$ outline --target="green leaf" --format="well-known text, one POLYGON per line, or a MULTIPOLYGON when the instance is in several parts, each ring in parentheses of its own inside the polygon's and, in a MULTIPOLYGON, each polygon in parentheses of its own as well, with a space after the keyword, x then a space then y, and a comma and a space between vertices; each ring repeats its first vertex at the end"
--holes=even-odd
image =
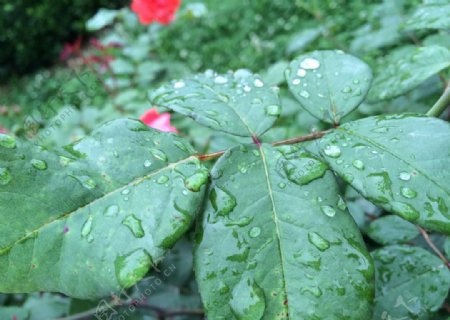
POLYGON ((364 99, 370 87, 372 76, 370 68, 367 64, 355 57, 344 53, 341 51, 316 51, 300 56, 291 62, 289 67, 286 71, 286 78, 291 92, 300 103, 303 108, 317 118, 330 123, 339 123, 340 119, 356 108, 364 99))
POLYGON ((445 241, 444 246, 445 255, 447 259, 450 259, 450 237, 447 237, 445 241))
POLYGON ((397 216, 390 215, 379 218, 371 223, 367 231, 368 236, 373 240, 383 245, 402 243, 408 242, 413 239, 419 235, 419 231, 415 225, 397 216))
POLYGON ((93 17, 86 22, 86 29, 89 31, 97 31, 111 24, 120 12, 116 10, 104 9, 100 9, 93 17))
POLYGON ((263 144, 261 148, 241 146, 229 150, 218 160, 211 173, 213 180, 198 236, 194 262, 197 279, 209 319, 368 319, 371 313, 373 272, 372 263, 356 226, 338 194, 338 189, 332 174, 323 162, 294 146, 287 146, 276 148, 263 144), (340 257, 339 264, 336 263, 336 257, 340 257))
POLYGON ((404 23, 404 28, 408 30, 435 29, 450 29, 450 4, 435 4, 431 3, 418 7, 409 19, 404 23))
POLYGON ((429 78, 450 66, 450 52, 447 48, 436 45, 422 47, 408 46, 404 46, 390 53, 378 66, 376 70, 374 82, 369 94, 369 101, 375 101, 389 99, 396 97, 405 93, 416 87, 429 78))
POLYGON ((450 139, 450 125, 442 120, 419 115, 404 114, 398 115, 369 117, 364 119, 344 124, 320 140, 321 152, 333 170, 365 197, 386 210, 397 214, 407 220, 418 224, 428 229, 450 234, 450 215, 449 211, 450 179, 450 150, 448 146, 450 139))
POLYGON ((24 308, 12 306, 6 307, 1 307, 0 305, 0 319, 11 320, 29 320, 29 314, 28 310, 24 309, 24 308))
POLYGON ((373 319, 431 319, 431 313, 439 309, 447 296, 450 284, 450 272, 440 259, 422 248, 396 245, 387 247, 374 251, 372 255, 375 261, 376 271, 376 291, 374 315, 373 319))
POLYGON ((0 225, 0 292, 58 291, 77 298, 94 298, 104 296, 123 287, 129 287, 144 276, 148 270, 181 236, 189 227, 201 203, 208 175, 206 170, 193 154, 193 148, 176 135, 153 130, 138 121, 125 119, 110 122, 83 139, 61 151, 54 152, 17 140, 12 147, 0 147, 0 220, 7 222, 0 225))
POLYGON ((31 294, 26 301, 22 307, 29 311, 30 316, 29 320, 56 319, 67 314, 69 310, 69 306, 70 300, 66 297, 62 297, 59 295, 46 293, 40 294, 31 294))
POLYGON ((166 107, 192 118, 199 123, 214 129, 240 136, 259 136, 270 128, 281 113, 281 108, 277 93, 263 82, 259 76, 242 74, 242 72, 229 73, 224 75, 218 75, 211 72, 206 72, 189 79, 176 81, 159 89, 151 94, 151 99, 154 104, 166 107))

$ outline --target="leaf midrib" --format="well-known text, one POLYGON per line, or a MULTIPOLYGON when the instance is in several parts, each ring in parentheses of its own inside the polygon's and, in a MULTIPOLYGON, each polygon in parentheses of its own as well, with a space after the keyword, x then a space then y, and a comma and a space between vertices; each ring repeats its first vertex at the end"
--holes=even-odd
POLYGON ((84 205, 74 210, 57 217, 56 219, 44 224, 33 230, 27 233, 27 234, 11 243, 11 244, 3 248, 0 248, 0 255, 1 255, 10 250, 16 245, 36 233, 55 222, 65 219, 75 213, 99 201, 104 199, 117 192, 132 185, 136 185, 166 170, 188 161, 196 157, 192 155, 186 158, 170 164, 164 167, 158 169, 145 176, 136 178, 130 182, 122 186, 112 190, 84 205))

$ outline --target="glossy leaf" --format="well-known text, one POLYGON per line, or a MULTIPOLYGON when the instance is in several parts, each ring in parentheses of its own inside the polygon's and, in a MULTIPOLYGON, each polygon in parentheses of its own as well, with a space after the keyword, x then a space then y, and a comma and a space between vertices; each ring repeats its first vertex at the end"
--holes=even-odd
POLYGON ((367 64, 357 58, 339 51, 316 51, 300 56, 290 63, 289 67, 286 71, 286 78, 291 92, 300 103, 303 108, 317 118, 330 123, 339 123, 340 119, 353 110, 363 101, 370 87, 372 76, 371 70, 367 64))
POLYGON ((49 151, 18 140, 0 148, 0 220, 5 222, 0 225, 0 292, 58 291, 74 297, 91 298, 104 296, 123 287, 129 287, 144 276, 151 265, 161 257, 189 227, 203 198, 203 192, 208 176, 207 171, 192 154, 196 151, 177 135, 156 131, 136 120, 118 120, 109 123, 95 131, 91 135, 59 152, 49 151))
POLYGON ((447 48, 435 45, 422 47, 408 46, 404 46, 391 53, 380 63, 376 70, 374 82, 369 94, 369 101, 375 101, 394 98, 407 92, 414 88, 432 76, 450 66, 450 52, 447 48))
POLYGON ((209 71, 189 79, 176 81, 157 90, 151 94, 151 100, 156 105, 166 107, 192 118, 196 121, 211 128, 240 136, 259 136, 270 128, 281 113, 281 107, 276 91, 263 82, 260 77, 238 71, 238 72, 219 75, 209 71))
POLYGON ((86 22, 86 29, 90 31, 97 31, 111 24, 118 15, 120 12, 116 10, 104 9, 100 9, 93 17, 86 22))
POLYGON ((227 151, 216 164, 211 173, 213 180, 198 236, 194 262, 197 279, 208 318, 214 319, 368 319, 371 313, 373 270, 371 261, 358 230, 341 199, 333 176, 324 163, 294 146, 288 146, 276 148, 263 144, 261 148, 241 146, 227 151))
POLYGON ((369 237, 378 243, 384 245, 401 243, 405 243, 413 239, 419 235, 419 231, 415 225, 397 216, 389 215, 377 219, 370 224, 368 230, 367 228, 367 233, 369 237))
POLYGON ((404 28, 409 30, 434 29, 450 29, 450 4, 438 3, 429 3, 431 4, 426 4, 419 7, 416 10, 408 20, 404 23, 404 28))
POLYGON ((450 125, 446 122, 439 119, 409 114, 402 115, 378 116, 347 123, 325 136, 320 142, 321 152, 333 170, 365 197, 386 210, 397 214, 407 220, 433 230, 450 234, 450 214, 449 210, 450 180, 450 150, 449 146, 450 136, 450 125))
POLYGON ((431 253, 421 248, 397 245, 387 247, 374 251, 372 255, 374 259, 376 268, 376 291, 374 315, 373 319, 431 319, 431 313, 439 309, 447 295, 450 284, 450 272, 440 259, 431 253))

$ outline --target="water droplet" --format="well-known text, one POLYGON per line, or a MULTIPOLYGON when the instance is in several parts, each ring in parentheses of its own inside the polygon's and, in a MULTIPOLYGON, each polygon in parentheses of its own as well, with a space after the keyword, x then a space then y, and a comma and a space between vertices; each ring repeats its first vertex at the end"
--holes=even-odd
POLYGON ((320 207, 321 211, 326 215, 330 217, 334 217, 336 213, 336 212, 333 208, 333 207, 326 205, 324 205, 320 207))
POLYGON ((345 87, 340 91, 344 93, 348 93, 352 92, 352 88, 348 86, 345 87))
POLYGON ((265 108, 265 110, 267 115, 272 116, 279 116, 281 113, 281 107, 278 105, 270 105, 265 108))
POLYGON ((221 281, 218 286, 218 292, 221 294, 225 294, 229 292, 230 290, 228 286, 223 282, 221 281))
POLYGON ((360 83, 361 82, 357 79, 354 79, 353 81, 354 82, 352 83, 356 85, 360 83))
POLYGON ((254 86, 259 88, 264 86, 264 84, 262 80, 257 78, 257 79, 254 80, 254 86))
POLYGON ((150 151, 154 157, 162 161, 166 162, 168 159, 166 154, 162 151, 158 149, 152 148, 150 151))
POLYGON ((30 161, 32 166, 36 169, 41 170, 46 170, 47 168, 47 163, 45 161, 36 159, 33 159, 30 161))
POLYGON ((16 142, 14 138, 8 135, 4 134, 0 134, 0 146, 5 148, 12 149, 16 147, 16 142))
POLYGON ((104 212, 104 215, 108 217, 114 217, 118 214, 120 209, 119 206, 115 205, 111 205, 107 207, 104 212))
POLYGON ((179 89, 185 87, 185 85, 186 85, 184 81, 178 81, 176 82, 175 82, 173 86, 175 89, 179 89))
POLYGON ((12 179, 12 177, 8 169, 6 168, 0 168, 0 185, 7 185, 12 179))
POLYGON ((410 205, 406 203, 398 202, 393 202, 392 204, 391 202, 392 210, 394 211, 403 218, 409 221, 413 221, 417 220, 420 216, 420 213, 414 208, 410 205))
POLYGON ((261 233, 261 229, 258 227, 252 227, 249 232, 249 236, 252 238, 254 238, 258 237, 261 233))
POLYGON ((278 182, 278 187, 282 189, 284 189, 286 187, 286 183, 282 182, 280 182, 279 184, 278 182))
POLYGON ((360 160, 353 160, 352 165, 359 170, 363 170, 365 168, 364 163, 360 160))
POLYGON ((164 184, 168 182, 169 181, 169 177, 167 175, 163 175, 161 176, 155 181, 159 184, 164 184))
POLYGON ((217 84, 225 84, 229 81, 228 80, 226 77, 219 75, 215 77, 214 82, 217 84))
POLYGON ((337 205, 340 210, 344 210, 348 207, 347 206, 344 200, 341 196, 338 196, 338 200, 337 205))
POLYGON ((119 283, 122 288, 128 288, 135 284, 138 281, 143 278, 152 264, 152 260, 149 254, 145 250, 141 249, 137 249, 129 254, 128 255, 118 256, 115 261, 115 272, 119 283))
POLYGON ((401 195, 407 198, 411 199, 416 197, 418 193, 410 188, 406 187, 401 187, 401 195))
POLYGON ((308 234, 308 238, 309 242, 315 246, 315 247, 321 251, 325 251, 326 250, 330 247, 330 243, 316 232, 309 232, 308 234))
POLYGON ((309 293, 315 296, 315 297, 319 297, 322 296, 322 291, 319 287, 313 286, 315 287, 306 287, 301 289, 301 293, 309 293))
POLYGON ((90 190, 94 189, 96 187, 96 183, 93 179, 88 176, 79 176, 69 175, 74 178, 84 187, 90 190))
POLYGON ((232 292, 232 296, 229 304, 232 311, 235 316, 238 320, 259 320, 263 317, 266 306, 264 292, 255 282, 247 277, 243 277, 240 281, 234 288, 232 292))
POLYGON ((304 69, 316 69, 320 67, 320 62, 317 60, 313 58, 306 58, 300 63, 300 67, 304 69))
POLYGON ((335 145, 328 145, 324 148, 324 152, 327 156, 335 158, 339 157, 341 155, 341 151, 339 147, 335 145))
POLYGON ((135 237, 140 238, 144 237, 145 233, 142 227, 141 220, 139 220, 136 216, 132 214, 133 215, 128 215, 122 222, 122 224, 128 227, 131 231, 135 237))
POLYGON ((297 76, 301 77, 305 77, 306 73, 306 70, 300 68, 299 70, 298 68, 297 75, 297 76))
POLYGON ((220 187, 216 186, 216 187, 212 189, 209 197, 211 204, 218 215, 223 216, 227 216, 236 206, 236 201, 235 197, 231 195, 226 191, 220 187))
POLYGON ((304 90, 302 90, 301 92, 300 90, 300 94, 299 92, 300 96, 301 96, 307 99, 307 97, 308 99, 310 95, 308 91, 304 90))
POLYGON ((189 151, 187 147, 183 142, 178 140, 174 140, 173 143, 177 148, 185 152, 188 152, 189 151))
POLYGON ((127 195, 131 192, 130 191, 129 189, 126 189, 122 190, 121 194, 123 195, 127 195))
POLYGON ((85 222, 82 227, 81 234, 82 237, 86 237, 91 233, 93 221, 93 217, 91 216, 89 216, 87 220, 85 222))
POLYGON ((150 160, 145 160, 144 163, 144 167, 148 168, 149 167, 150 167, 152 163, 151 162, 150 160))
POLYGON ((208 179, 208 170, 204 170, 200 169, 202 170, 198 170, 192 175, 185 180, 185 187, 189 190, 193 192, 198 192, 201 188, 201 187, 207 183, 208 179))
POLYGON ((292 84, 295 85, 299 85, 301 82, 301 80, 296 78, 297 79, 292 80, 292 84))
POLYGON ((411 175, 409 173, 405 172, 401 172, 399 175, 400 180, 407 181, 409 181, 411 177, 411 175))

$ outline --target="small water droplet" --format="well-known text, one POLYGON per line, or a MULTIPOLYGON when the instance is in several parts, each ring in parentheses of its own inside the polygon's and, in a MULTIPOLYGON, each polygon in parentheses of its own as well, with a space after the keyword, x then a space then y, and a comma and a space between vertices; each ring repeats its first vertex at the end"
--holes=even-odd
POLYGON ((406 187, 401 187, 401 195, 405 197, 406 198, 411 199, 416 197, 417 196, 417 192, 410 188, 406 187))
POLYGON ((33 167, 38 170, 46 170, 47 168, 47 163, 45 161, 36 159, 32 159, 30 162, 33 167))
POLYGON ((122 288, 128 288, 144 277, 153 262, 150 256, 145 250, 141 249, 137 249, 129 254, 117 257, 115 261, 115 272, 119 283, 122 288))
POLYGON ((107 207, 104 212, 104 215, 108 217, 114 217, 118 214, 120 209, 119 206, 115 205, 111 205, 107 207))
POLYGON ((270 105, 265 108, 265 110, 267 115, 272 116, 279 116, 281 113, 281 107, 278 105, 270 105))
POLYGON ((175 89, 179 89, 185 87, 185 85, 186 85, 184 81, 178 81, 176 82, 175 82, 173 86, 175 89))
POLYGON ((301 77, 305 77, 306 75, 306 70, 305 70, 301 68, 299 70, 298 68, 297 75, 297 76, 301 77))
POLYGON ((131 192, 130 191, 129 189, 126 189, 122 190, 121 194, 123 195, 127 195, 131 192))
POLYGON ((164 184, 168 182, 169 181, 169 177, 167 175, 163 175, 161 176, 155 181, 159 184, 164 184))
POLYGON ((335 158, 339 157, 341 155, 341 151, 339 147, 335 145, 328 145, 324 148, 324 152, 327 156, 335 158))
POLYGON ((333 207, 326 205, 324 205, 320 207, 321 211, 326 215, 330 217, 334 217, 336 213, 336 212, 333 208, 333 207))
POLYGON ((96 183, 93 179, 88 176, 79 176, 69 175, 74 178, 84 187, 90 190, 96 188, 96 183))
POLYGON ((214 82, 217 84, 225 84, 229 81, 228 80, 226 77, 219 75, 215 77, 214 82))
POLYGON ((148 168, 149 167, 150 167, 152 163, 151 162, 150 160, 145 160, 144 163, 144 167, 148 168))
POLYGON ((347 206, 344 200, 340 195, 338 199, 337 205, 340 210, 344 210, 348 207, 347 206))
POLYGON ((249 236, 252 238, 254 238, 258 237, 261 233, 261 229, 258 227, 252 227, 249 232, 249 236))
POLYGON ((320 67, 320 62, 317 60, 313 58, 306 58, 300 63, 300 67, 304 69, 316 69, 320 67))
POLYGON ((91 233, 93 222, 93 217, 91 216, 89 216, 87 220, 85 222, 82 227, 81 234, 81 236, 85 238, 86 237, 91 233))
POLYGON ((0 185, 7 185, 12 179, 12 177, 8 169, 6 168, 1 168, 0 166, 0 185))
POLYGON ((284 189, 286 187, 286 183, 282 182, 280 182, 279 184, 278 182, 278 187, 282 189, 284 189))
POLYGON ((360 160, 353 160, 352 164, 355 168, 359 170, 363 170, 365 167, 364 163, 360 160))
POLYGON ((14 138, 8 135, 4 134, 0 134, 0 146, 5 148, 12 149, 16 147, 16 142, 14 138))
POLYGON ((301 80, 296 78, 297 79, 293 79, 292 82, 293 85, 299 85, 301 82, 301 80))
POLYGON ((314 232, 309 232, 308 234, 308 238, 309 242, 315 246, 315 247, 321 251, 325 251, 326 250, 330 247, 330 243, 320 235, 318 233, 314 232))
POLYGON ((348 93, 352 92, 352 88, 348 86, 345 87, 340 91, 344 93, 348 93))
POLYGON ((352 83, 356 85, 360 83, 361 82, 357 79, 354 79, 353 81, 354 82, 352 83))
POLYGON ((254 80, 254 85, 255 87, 259 87, 259 88, 264 86, 264 84, 262 80, 257 78, 257 79, 254 80))
POLYGON ((308 91, 304 90, 301 90, 299 94, 301 94, 299 95, 307 99, 307 97, 308 99, 310 95, 308 91))
POLYGON ((315 296, 315 297, 319 297, 322 296, 322 291, 319 287, 313 286, 315 287, 306 287, 301 289, 301 293, 309 293, 315 296))
POLYGON ((411 175, 409 173, 405 172, 401 172, 399 175, 400 180, 407 181, 409 181, 411 179, 411 175))
POLYGON ((132 215, 128 215, 122 222, 122 224, 128 227, 131 231, 135 237, 140 238, 144 237, 145 233, 142 227, 141 220, 137 218, 133 213, 132 215))

